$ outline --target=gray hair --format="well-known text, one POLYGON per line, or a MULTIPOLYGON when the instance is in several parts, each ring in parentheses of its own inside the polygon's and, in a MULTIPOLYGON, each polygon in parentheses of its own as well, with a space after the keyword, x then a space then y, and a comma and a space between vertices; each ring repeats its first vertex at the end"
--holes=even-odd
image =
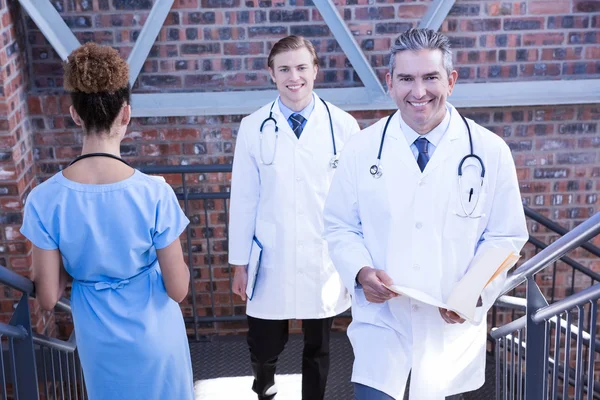
POLYGON ((448 37, 436 31, 430 29, 412 28, 398 36, 392 45, 390 51, 389 72, 392 76, 395 65, 395 55, 400 52, 408 50, 414 51, 425 50, 441 50, 443 57, 443 66, 449 76, 453 69, 452 52, 450 47, 450 43, 448 37))

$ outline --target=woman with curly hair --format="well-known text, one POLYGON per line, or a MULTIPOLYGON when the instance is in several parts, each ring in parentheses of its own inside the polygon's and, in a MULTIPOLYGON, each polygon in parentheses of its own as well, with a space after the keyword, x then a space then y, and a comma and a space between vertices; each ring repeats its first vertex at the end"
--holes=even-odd
POLYGON ((194 398, 190 355, 183 317, 178 304, 187 296, 190 274, 184 261, 179 236, 189 222, 182 211, 171 187, 163 181, 135 170, 120 158, 120 143, 126 132, 131 115, 128 65, 113 48, 88 43, 73 51, 65 64, 64 86, 72 98, 70 112, 74 122, 84 130, 82 153, 69 166, 32 190, 26 201, 22 232, 33 244, 32 263, 37 300, 44 309, 52 310, 63 293, 70 275, 73 279, 71 304, 79 354, 90 399, 161 399, 190 400, 194 398))

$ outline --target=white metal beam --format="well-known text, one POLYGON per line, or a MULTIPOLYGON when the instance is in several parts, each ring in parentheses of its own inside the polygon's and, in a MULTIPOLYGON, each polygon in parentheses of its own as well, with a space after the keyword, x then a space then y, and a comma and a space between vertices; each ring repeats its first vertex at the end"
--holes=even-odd
POLYGON ((132 50, 128 58, 128 62, 130 67, 130 77, 129 82, 132 87, 134 84, 162 27, 175 0, 156 0, 148 16, 132 50))
MULTIPOLYGON (((221 115, 232 115, 249 114, 277 98, 277 90, 262 90, 260 91, 213 92, 168 93, 160 94, 151 93, 145 94, 132 94, 132 113, 134 117, 167 116, 221 115)), ((347 109, 357 109, 352 107, 358 103, 353 99, 359 99, 363 102, 369 102, 370 97, 368 90, 363 87, 355 88, 331 89, 317 89, 316 91, 320 97, 340 107, 347 109)))
MULTIPOLYGON (((584 104, 599 103, 600 79, 581 80, 501 82, 493 83, 461 83, 456 86, 449 100, 455 107, 462 108, 550 105, 584 104)), ((132 111, 134 117, 216 115, 247 115, 276 98, 277 92, 272 90, 262 91, 221 92, 203 93, 134 94, 132 100, 132 111)), ((387 95, 375 96, 364 87, 357 88, 323 89, 315 90, 320 96, 347 111, 360 110, 394 110, 398 107, 387 95)))
POLYGON ((58 54, 62 60, 66 60, 69 54, 78 47, 80 43, 57 11, 52 5, 49 0, 19 0, 19 2, 58 54))
POLYGON ((419 23, 418 28, 427 28, 432 29, 436 31, 439 29, 455 3, 455 0, 433 0, 429 7, 427 11, 419 23))
POLYGON ((382 85, 371 65, 368 61, 343 19, 339 14, 335 5, 332 0, 327 0, 323 1, 313 1, 340 46, 344 52, 366 88, 371 92, 377 95, 385 94, 385 90, 382 85))

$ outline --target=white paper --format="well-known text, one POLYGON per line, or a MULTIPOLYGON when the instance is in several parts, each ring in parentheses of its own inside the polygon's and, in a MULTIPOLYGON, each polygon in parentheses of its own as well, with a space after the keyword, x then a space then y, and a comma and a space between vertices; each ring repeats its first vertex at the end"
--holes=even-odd
POLYGON ((478 300, 486 285, 489 280, 503 263, 514 251, 502 248, 490 248, 485 251, 474 258, 468 271, 459 282, 457 282, 447 300, 444 302, 428 294, 413 288, 398 285, 384 286, 396 293, 436 307, 450 310, 455 312, 468 321, 473 322, 475 317, 478 300))

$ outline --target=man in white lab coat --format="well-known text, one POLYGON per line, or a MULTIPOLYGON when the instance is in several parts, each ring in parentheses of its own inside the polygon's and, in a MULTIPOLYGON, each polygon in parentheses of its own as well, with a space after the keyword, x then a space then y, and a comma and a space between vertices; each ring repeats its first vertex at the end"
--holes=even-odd
POLYGON ((247 300, 248 340, 254 377, 253 389, 260 399, 273 399, 277 391, 274 380, 277 360, 288 339, 288 323, 290 319, 302 320, 304 347, 302 358, 302 398, 306 400, 323 400, 329 366, 329 338, 333 317, 350 308, 350 298, 329 257, 323 234, 323 208, 339 155, 351 135, 359 131, 357 121, 344 111, 320 99, 312 90, 318 70, 318 59, 312 44, 302 37, 290 36, 276 42, 268 58, 269 72, 279 92, 279 97, 242 120, 237 137, 232 176, 229 239, 229 261, 235 268, 233 291, 246 300, 247 269, 254 235, 263 246, 262 260, 252 298, 247 300))
POLYGON ((410 375, 410 399, 439 399, 476 389, 484 383, 486 328, 486 313, 500 293, 506 273, 491 283, 481 295, 475 323, 466 322, 458 314, 392 293, 382 285, 396 284, 417 289, 444 303, 452 289, 469 268, 475 254, 494 247, 507 248, 519 252, 528 238, 515 167, 509 148, 501 138, 472 121, 463 120, 458 112, 446 99, 452 92, 457 78, 447 37, 431 30, 412 29, 400 35, 392 45, 387 85, 398 110, 389 118, 384 118, 355 136, 346 147, 330 190, 325 209, 325 234, 333 261, 352 297, 353 320, 347 332, 356 355, 352 377, 357 400, 402 399, 410 375), (475 157, 468 157, 462 166, 462 181, 458 179, 459 162, 471 152, 467 122, 470 129, 475 157), (385 124, 388 123, 381 153, 379 151, 385 124), (482 179, 482 164, 486 170, 482 179))

